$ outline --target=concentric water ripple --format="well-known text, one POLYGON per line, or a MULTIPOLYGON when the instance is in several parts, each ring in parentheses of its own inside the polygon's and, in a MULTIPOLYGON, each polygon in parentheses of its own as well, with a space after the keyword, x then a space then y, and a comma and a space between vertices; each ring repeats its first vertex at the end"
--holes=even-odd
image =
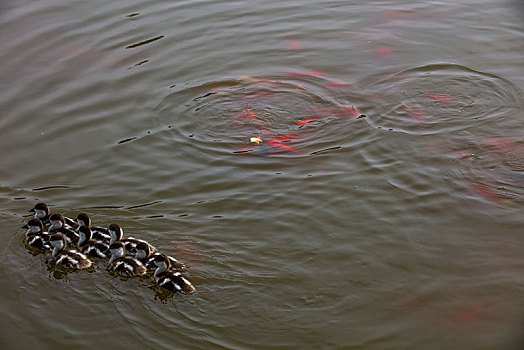
POLYGON ((409 69, 390 75, 386 78, 372 78, 364 80, 359 86, 367 91, 373 104, 373 111, 376 117, 372 119, 374 125, 384 128, 420 135, 454 134, 472 129, 490 131, 501 119, 517 127, 522 125, 521 119, 515 118, 515 114, 522 113, 522 93, 519 88, 509 81, 496 75, 477 71, 467 67, 453 64, 432 64, 409 69))
POLYGON ((170 129, 165 135, 170 141, 184 144, 191 143, 197 152, 226 153, 253 153, 264 156, 280 154, 292 155, 300 157, 342 147, 359 139, 358 134, 366 127, 365 118, 358 110, 360 96, 349 89, 344 95, 336 96, 329 89, 330 80, 314 75, 321 72, 304 72, 285 75, 259 78, 245 76, 227 80, 178 89, 161 100, 154 110, 158 115, 159 128, 170 129), (260 137, 261 143, 257 145, 250 141, 253 137, 260 137))

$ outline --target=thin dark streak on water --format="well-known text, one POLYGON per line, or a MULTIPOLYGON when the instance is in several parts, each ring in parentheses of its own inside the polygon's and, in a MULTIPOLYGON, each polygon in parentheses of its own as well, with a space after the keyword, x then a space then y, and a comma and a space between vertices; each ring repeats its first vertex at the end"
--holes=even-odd
POLYGON ((75 186, 59 185, 52 185, 48 186, 40 187, 32 189, 32 191, 42 191, 52 189, 70 189, 74 187, 75 186))
POLYGON ((83 208, 85 209, 122 209, 126 208, 124 206, 112 205, 106 205, 102 206, 89 206, 83 208))
POLYGON ((166 36, 162 35, 157 37, 156 37, 143 41, 124 47, 127 49, 135 48, 141 46, 146 45, 159 40, 165 37, 166 36))
POLYGON ((154 205, 163 202, 160 200, 156 201, 155 201, 148 203, 137 205, 127 207, 126 209, 133 209, 145 207, 154 205))
POLYGON ((325 149, 324 149, 317 151, 311 152, 310 155, 323 154, 328 153, 332 153, 330 152, 335 151, 340 149, 343 147, 337 146, 336 147, 332 147, 325 149))
POLYGON ((192 100, 196 102, 197 101, 204 98, 217 94, 216 92, 210 92, 202 96, 201 96, 196 97, 192 100))
POLYGON ((149 219, 157 218, 161 218, 165 216, 163 215, 149 215, 151 216, 146 216, 146 218, 151 218, 149 219))
POLYGON ((129 142, 134 140, 138 138, 139 137, 131 137, 129 138, 128 138, 118 141, 117 144, 121 144, 129 142))
POLYGON ((150 61, 148 60, 144 60, 140 62, 135 64, 135 65, 132 66, 127 68, 128 70, 130 69, 134 69, 132 68, 140 66, 148 62, 150 61))

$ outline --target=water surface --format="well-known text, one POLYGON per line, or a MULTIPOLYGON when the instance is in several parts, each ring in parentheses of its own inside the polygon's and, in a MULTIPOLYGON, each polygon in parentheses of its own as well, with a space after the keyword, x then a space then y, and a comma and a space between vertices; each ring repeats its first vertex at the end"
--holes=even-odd
POLYGON ((524 321, 523 232, 524 224, 524 109, 523 10, 516 2, 504 1, 267 1, 120 1, 109 2, 7 1, 0 5, 1 88, 0 95, 0 199, 4 247, 1 252, 1 303, 0 344, 7 349, 93 348, 97 347, 183 349, 521 349, 524 321), (186 274, 198 290, 193 296, 170 295, 158 290, 150 280, 124 280, 107 273, 105 263, 97 262, 92 272, 62 273, 49 266, 45 255, 33 255, 25 248, 21 225, 28 220, 27 210, 40 200, 52 204, 52 209, 72 216, 81 211, 89 213, 97 225, 120 224, 128 233, 148 240, 164 252, 175 255, 189 266, 186 274))

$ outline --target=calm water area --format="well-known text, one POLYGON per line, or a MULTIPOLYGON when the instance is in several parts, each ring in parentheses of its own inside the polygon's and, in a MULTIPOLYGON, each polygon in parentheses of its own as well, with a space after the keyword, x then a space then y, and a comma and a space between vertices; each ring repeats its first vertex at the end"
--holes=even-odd
POLYGON ((400 349, 521 350, 524 342, 524 3, 512 0, 222 1, 117 0, 113 1, 0 1, 0 252, 0 349, 400 349), (72 216, 86 211, 96 225, 120 224, 127 234, 144 239, 188 264, 185 274, 197 289, 194 295, 169 294, 159 289, 150 278, 126 279, 111 274, 100 259, 90 271, 69 272, 53 268, 48 255, 28 251, 22 226, 31 217, 28 211, 36 202, 47 202, 52 210, 72 216))

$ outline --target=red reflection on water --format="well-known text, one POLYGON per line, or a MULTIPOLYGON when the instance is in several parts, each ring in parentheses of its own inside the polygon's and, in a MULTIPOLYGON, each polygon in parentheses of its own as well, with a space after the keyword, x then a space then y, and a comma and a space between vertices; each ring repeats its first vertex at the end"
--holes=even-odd
POLYGON ((288 135, 278 138, 271 139, 268 143, 269 145, 281 148, 287 151, 293 152, 294 153, 299 154, 302 152, 300 152, 293 147, 291 146, 282 144, 282 142, 291 140, 296 139, 300 137, 300 135, 288 135))
POLYGON ((425 123, 427 122, 427 119, 425 115, 419 110, 411 105, 407 105, 405 109, 406 109, 406 111, 411 118, 418 121, 418 122, 425 123))
POLYGON ((499 205, 503 205, 505 203, 504 202, 503 198, 498 195, 493 191, 489 188, 483 185, 482 185, 474 183, 469 186, 472 191, 476 194, 499 205))
POLYGON ((272 146, 283 148, 285 150, 290 151, 294 153, 299 154, 301 153, 291 146, 282 144, 280 143, 269 141, 268 144, 272 146))
POLYGON ((256 116, 254 112, 250 109, 247 109, 237 114, 235 118, 236 120, 247 119, 255 120, 256 118, 256 116))
POLYGON ((298 50, 302 49, 303 46, 301 42, 298 41, 293 39, 288 39, 290 40, 286 40, 286 42, 289 48, 293 50, 298 50))
POLYGON ((488 307, 493 303, 491 302, 484 302, 475 304, 471 307, 457 311, 447 318, 446 323, 449 326, 460 326, 470 324, 478 321, 487 315, 486 311, 488 307))
POLYGON ((438 140, 434 139, 429 141, 427 145, 429 150, 433 151, 437 149, 440 154, 445 154, 448 158, 463 159, 470 159, 475 157, 475 155, 459 144, 451 140, 438 140))
POLYGON ((319 120, 319 118, 312 118, 305 120, 301 121, 295 125, 300 126, 301 126, 308 123, 319 120))
POLYGON ((481 144, 488 146, 500 151, 520 151, 521 147, 517 144, 513 142, 506 139, 500 138, 486 138, 481 140, 481 144))
POLYGON ((326 76, 327 74, 326 72, 316 71, 309 71, 305 72, 294 72, 290 74, 293 76, 326 76))
POLYGON ((332 87, 342 87, 351 86, 351 83, 343 82, 332 82, 328 84, 327 85, 327 86, 332 87))
POLYGON ((185 263, 188 268, 190 267, 192 272, 199 270, 199 265, 197 261, 197 257, 199 250, 193 243, 187 242, 177 243, 176 248, 171 250, 167 249, 166 252, 169 255, 173 255, 177 259, 185 263))
POLYGON ((448 96, 435 94, 425 94, 427 95, 423 95, 426 97, 436 101, 448 104, 454 104, 454 102, 448 96))
POLYGON ((354 107, 346 105, 344 105, 342 106, 347 113, 347 115, 353 118, 357 118, 361 115, 359 111, 354 107))
POLYGON ((287 135, 279 138, 275 138, 269 141, 270 142, 279 142, 291 140, 296 139, 300 137, 300 135, 287 135))
POLYGON ((263 142, 262 138, 258 137, 251 138, 252 144, 247 145, 243 147, 240 151, 234 153, 244 154, 256 149, 261 150, 262 155, 268 155, 274 153, 282 153, 282 151, 295 153, 296 154, 303 154, 293 147, 282 143, 284 142, 296 139, 302 136, 300 135, 288 135, 277 138, 274 138, 268 141, 267 144, 273 147, 269 148, 263 142))
MULTIPOLYGON (((248 126, 252 129, 250 134, 254 136, 263 134, 264 142, 261 137, 259 142, 254 141, 255 137, 249 137, 250 143, 234 153, 243 154, 255 150, 259 153, 265 156, 275 153, 289 152, 297 154, 303 154, 293 146, 285 143, 301 136, 297 135, 288 135, 271 139, 272 135, 279 134, 284 130, 274 130, 273 125, 266 125, 267 120, 259 118, 251 108, 247 108, 236 114, 234 121, 242 121, 242 126, 248 126), (244 122, 249 120, 249 123, 244 122)), ((310 114, 311 118, 297 121, 295 125, 301 127, 326 117, 337 117, 349 119, 356 119, 362 116, 358 109, 349 105, 336 105, 336 107, 315 109, 310 114)), ((281 83, 278 81, 246 76, 240 78, 244 83, 255 84, 268 84, 272 85, 281 83)), ((254 99, 278 96, 270 91, 260 89, 246 95, 244 99, 254 99)), ((318 71, 298 71, 290 73, 291 76, 324 76, 329 73, 318 71)), ((343 82, 332 82, 325 84, 329 86, 349 86, 351 83, 343 82)), ((300 87, 295 87, 295 91, 302 93, 307 93, 307 91, 300 87)))

